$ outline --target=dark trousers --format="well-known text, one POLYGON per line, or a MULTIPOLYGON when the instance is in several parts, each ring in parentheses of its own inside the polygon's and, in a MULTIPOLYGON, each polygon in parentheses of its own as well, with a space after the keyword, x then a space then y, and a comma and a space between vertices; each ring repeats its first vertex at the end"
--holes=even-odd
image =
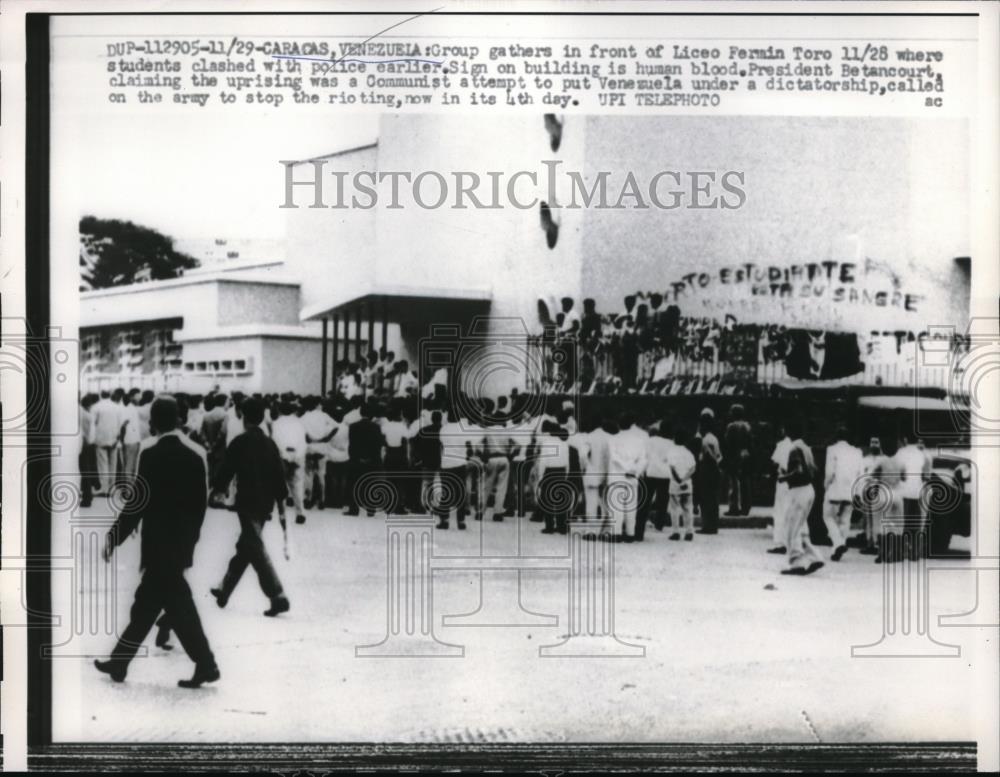
POLYGON ((567 518, 572 505, 567 497, 571 487, 567 481, 567 470, 563 468, 546 468, 539 482, 537 492, 537 509, 539 516, 543 519, 546 530, 555 530, 563 533, 567 531, 567 518))
POLYGON ((80 474, 81 506, 87 506, 91 504, 93 491, 100 488, 100 483, 96 476, 97 468, 96 446, 91 444, 84 444, 78 458, 78 465, 80 474))
POLYGON ((719 479, 718 470, 703 472, 699 480, 698 495, 702 526, 702 531, 714 532, 718 531, 719 513, 719 479))
POLYGON ((404 446, 394 447, 387 446, 383 464, 386 481, 393 495, 392 504, 386 512, 391 513, 399 513, 406 507, 407 501, 406 488, 409 480, 407 470, 407 460, 404 446))
POLYGON ((146 568, 139 584, 131 610, 129 623, 111 654, 111 660, 127 666, 152 629, 161 612, 165 612, 169 623, 189 657, 200 667, 210 668, 215 667, 215 660, 204 631, 183 569, 167 566, 146 568))
POLYGON ((341 462, 328 462, 325 475, 326 479, 326 486, 324 490, 325 500, 325 507, 343 508, 346 500, 346 488, 348 480, 348 461, 341 462))
MULTIPOLYGON (((365 490, 366 486, 360 482, 368 475, 378 470, 380 466, 379 462, 370 461, 350 460, 348 470, 347 497, 346 501, 349 511, 358 512, 359 498, 363 499, 364 495, 359 493, 359 483, 361 490, 365 490)), ((365 505, 368 515, 374 515, 374 511, 370 505, 365 505)))
POLYGON ((663 478, 646 477, 645 499, 649 505, 648 514, 656 528, 661 529, 667 522, 669 503, 669 494, 670 478, 663 478))
POLYGON ((253 515, 240 512, 238 515, 242 532, 236 544, 236 552, 230 561, 222 585, 223 595, 228 598, 235 589, 247 567, 252 566, 257 575, 261 590, 268 598, 272 599, 283 594, 283 588, 264 545, 261 534, 268 515, 253 515))

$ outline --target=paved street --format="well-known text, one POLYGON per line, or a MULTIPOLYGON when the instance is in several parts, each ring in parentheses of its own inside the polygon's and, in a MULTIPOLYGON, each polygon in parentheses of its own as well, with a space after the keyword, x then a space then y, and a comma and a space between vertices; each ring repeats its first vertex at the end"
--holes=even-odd
MULTIPOLYGON (((283 559, 278 522, 269 523, 264 536, 292 602, 291 612, 273 620, 261 615, 268 604, 249 570, 226 609, 219 609, 207 590, 219 581, 238 534, 235 514, 211 510, 188 578, 223 676, 219 683, 191 692, 175 687, 194 668, 179 646, 169 653, 148 644, 149 656, 134 660, 126 684, 115 684, 92 668, 92 658, 109 652, 115 639, 103 633, 103 612, 89 610, 90 594, 103 586, 97 546, 83 548, 85 573, 78 576, 75 615, 59 625, 54 670, 54 731, 56 741, 563 741, 721 741, 848 742, 909 739, 965 740, 973 736, 970 657, 981 630, 938 627, 937 614, 965 612, 976 604, 973 573, 931 572, 929 588, 931 633, 941 642, 963 645, 963 658, 851 658, 851 645, 877 642, 882 632, 882 568, 855 551, 806 579, 781 576, 785 557, 769 555, 770 530, 734 529, 686 543, 650 529, 645 543, 615 546, 615 630, 621 642, 645 648, 645 657, 541 658, 538 648, 560 642, 567 633, 567 537, 538 535, 540 525, 522 520, 521 555, 552 556, 551 568, 522 571, 520 618, 536 625, 475 627, 442 625, 442 616, 473 612, 480 604, 480 576, 475 570, 438 568, 433 577, 434 630, 439 642, 465 646, 463 658, 358 658, 355 646, 377 643, 386 635, 386 524, 383 516, 352 518, 333 511, 311 512, 305 526, 292 526, 292 561, 283 559), (556 615, 555 626, 529 613, 556 615)), ((470 525, 469 531, 433 532, 435 567, 479 553, 481 539, 489 548, 516 549, 516 521, 470 525)), ((133 537, 117 554, 117 622, 122 628, 138 576, 139 541, 133 537)), ((485 605, 504 608, 517 601, 516 572, 490 573, 485 605)), ((70 613, 74 589, 68 574, 57 575, 52 586, 58 612, 70 613)), ((69 524, 61 521, 54 534, 54 556, 70 553, 69 524)))

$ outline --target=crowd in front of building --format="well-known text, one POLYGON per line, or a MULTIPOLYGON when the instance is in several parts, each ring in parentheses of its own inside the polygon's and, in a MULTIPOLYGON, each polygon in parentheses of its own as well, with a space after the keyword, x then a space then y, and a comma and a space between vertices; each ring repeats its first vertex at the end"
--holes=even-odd
MULTIPOLYGON (((895 456, 884 456, 877 437, 864 448, 854 446, 843 428, 826 449, 824 473, 817 473, 812 446, 802 421, 794 417, 768 425, 779 434, 761 435, 761 419, 747 419, 743 405, 733 402, 724 420, 705 407, 694 424, 682 417, 648 418, 631 412, 578 414, 574 401, 552 396, 532 397, 514 392, 497 400, 449 396, 440 386, 421 399, 413 382, 402 397, 396 388, 323 397, 308 395, 176 394, 182 433, 204 453, 213 506, 238 509, 238 484, 226 457, 246 432, 246 403, 260 406, 259 430, 276 444, 289 502, 298 523, 305 523, 307 510, 342 509, 348 514, 435 514, 439 529, 466 529, 468 521, 527 517, 547 533, 566 533, 569 522, 584 518, 603 519, 611 531, 595 535, 624 542, 644 541, 647 526, 670 530, 669 539, 692 542, 696 533, 715 534, 719 529, 720 503, 727 498, 729 517, 750 514, 753 489, 763 473, 774 486, 774 552, 789 554, 790 570, 818 569, 819 556, 809 538, 808 517, 818 490, 824 495, 824 521, 838 561, 845 551, 853 519, 863 530, 863 552, 878 556, 878 510, 864 510, 862 484, 879 480, 893 496, 885 510, 912 511, 930 471, 930 457, 916 441, 904 441, 895 456)), ((148 418, 154 392, 118 389, 82 397, 80 466, 82 505, 136 476, 142 450, 154 442, 148 418)))

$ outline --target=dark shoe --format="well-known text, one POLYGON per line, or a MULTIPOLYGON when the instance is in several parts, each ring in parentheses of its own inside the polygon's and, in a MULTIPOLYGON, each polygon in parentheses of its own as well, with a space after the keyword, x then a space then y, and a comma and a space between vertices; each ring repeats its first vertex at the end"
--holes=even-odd
POLYGON ((474 517, 475 522, 476 521, 481 521, 482 519, 482 513, 477 512, 474 517))
POLYGON ((463 521, 458 521, 457 526, 458 530, 466 530, 466 523, 463 521))
POLYGON ((197 689, 203 684, 218 681, 221 676, 218 666, 214 666, 207 668, 196 667, 194 674, 190 680, 182 680, 178 681, 178 686, 182 688, 191 689, 197 689))
POLYGON ((542 535, 543 534, 553 534, 557 531, 553 528, 546 527, 541 530, 542 535))
POLYGON ((367 517, 374 517, 376 514, 377 513, 373 510, 369 510, 368 512, 367 510, 367 517))
POLYGON ((824 566, 824 563, 820 561, 815 561, 805 570, 805 574, 811 574, 815 572, 824 566))
POLYGON ((262 614, 268 617, 274 617, 290 610, 290 604, 288 599, 284 595, 280 595, 271 599, 271 607, 262 614))
POLYGON ((695 533, 705 535, 714 535, 718 533, 718 531, 713 529, 700 529, 695 533))
POLYGON ((113 660, 103 661, 95 660, 94 665, 98 671, 109 675, 113 681, 119 683, 124 682, 127 672, 127 667, 113 660))
POLYGON ((155 640, 155 645, 160 648, 168 651, 173 649, 173 645, 169 643, 170 633, 170 629, 167 627, 160 627, 155 640))
POLYGON ((862 555, 878 555, 878 550, 874 547, 871 546, 863 548, 858 552, 862 555))
POLYGON ((786 554, 788 549, 784 546, 776 546, 765 551, 770 554, 786 554))
POLYGON ((211 588, 210 592, 216 600, 217 604, 220 608, 224 608, 228 602, 228 594, 227 596, 221 588, 211 588))
POLYGON ((505 519, 503 514, 494 514, 493 518, 491 519, 495 522, 501 522, 505 519))
POLYGON ((834 551, 831 556, 831 560, 834 562, 839 562, 842 557, 847 551, 847 545, 839 545, 834 551))
MULTIPOLYGON (((561 527, 556 530, 558 534, 564 535, 568 534, 568 528, 566 527, 561 527)), ((641 542, 641 537, 640 540, 641 542)))
POLYGON ((678 533, 673 533, 673 534, 669 536, 669 540, 675 541, 679 541, 681 539, 681 535, 678 533))
POLYGON ((881 564, 883 563, 883 559, 881 555, 879 553, 874 560, 875 565, 876 564, 881 564))
POLYGON ((539 517, 532 515, 529 520, 532 522, 543 522, 543 518, 539 517))
POLYGON ((790 575, 803 576, 809 573, 807 571, 804 567, 791 567, 780 571, 782 575, 790 575))
POLYGON ((92 504, 92 500, 87 499, 89 500, 81 501, 80 506, 82 508, 87 508, 91 506, 92 504))
POLYGON ((298 514, 295 519, 296 524, 304 524, 306 521, 306 516, 302 514, 298 514))
POLYGON ((435 528, 441 530, 447 530, 449 527, 449 523, 446 521, 440 521, 436 526, 435 528))
POLYGON ((351 509, 345 510, 344 515, 346 516, 350 516, 355 517, 359 515, 359 511, 356 509, 351 509))
POLYGON ((684 540, 687 541, 692 541, 693 539, 693 534, 689 533, 684 536, 684 540))
POLYGON ((635 537, 631 535, 623 535, 622 540, 625 543, 631 543, 635 542, 635 537))

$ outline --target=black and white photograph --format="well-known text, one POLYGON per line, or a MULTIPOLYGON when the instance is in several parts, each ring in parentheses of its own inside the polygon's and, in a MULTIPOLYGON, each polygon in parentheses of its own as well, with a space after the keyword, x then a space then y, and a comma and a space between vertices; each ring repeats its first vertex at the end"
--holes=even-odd
POLYGON ((997 6, 983 3, 808 4, 612 3, 291 4, 287 10, 250 3, 91 4, 20 1, 5 24, 4 115, 3 192, 3 475, 4 769, 215 769, 636 770, 991 770, 997 768, 1000 347, 997 217, 997 6))

